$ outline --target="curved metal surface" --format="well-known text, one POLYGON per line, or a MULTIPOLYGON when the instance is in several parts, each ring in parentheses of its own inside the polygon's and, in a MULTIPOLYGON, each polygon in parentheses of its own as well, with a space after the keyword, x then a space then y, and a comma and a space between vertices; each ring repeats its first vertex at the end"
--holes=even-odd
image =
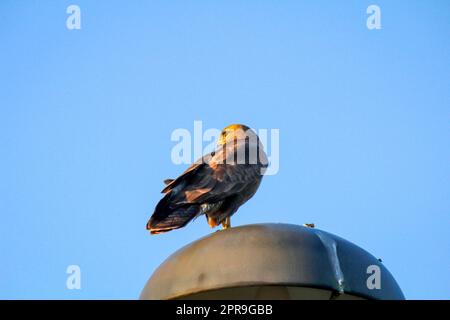
POLYGON ((141 299, 175 299, 214 290, 248 287, 284 286, 289 287, 305 287, 329 290, 334 292, 335 296, 348 295, 372 299, 404 299, 404 295, 393 277, 380 261, 358 246, 337 236, 318 229, 314 229, 296 225, 267 223, 241 226, 215 232, 184 247, 173 254, 160 265, 148 281, 140 296, 141 299), (369 265, 379 269, 381 278, 381 289, 368 289, 367 282, 369 265))

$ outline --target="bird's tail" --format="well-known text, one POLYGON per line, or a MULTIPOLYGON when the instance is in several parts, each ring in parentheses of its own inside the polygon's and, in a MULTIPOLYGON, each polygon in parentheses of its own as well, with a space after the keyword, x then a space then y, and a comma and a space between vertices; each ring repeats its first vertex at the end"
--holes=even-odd
POLYGON ((200 210, 199 205, 195 204, 187 204, 179 205, 174 207, 170 202, 170 192, 158 203, 153 214, 147 224, 146 229, 150 231, 151 234, 157 234, 167 232, 171 230, 180 228, 184 226, 196 216, 200 210))

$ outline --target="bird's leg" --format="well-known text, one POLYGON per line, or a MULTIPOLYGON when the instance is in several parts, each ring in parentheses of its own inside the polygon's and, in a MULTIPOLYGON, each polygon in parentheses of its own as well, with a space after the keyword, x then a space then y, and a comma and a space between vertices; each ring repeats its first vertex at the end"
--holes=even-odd
POLYGON ((222 222, 222 229, 225 229, 223 230, 230 228, 231 226, 231 219, 232 218, 228 217, 222 222))

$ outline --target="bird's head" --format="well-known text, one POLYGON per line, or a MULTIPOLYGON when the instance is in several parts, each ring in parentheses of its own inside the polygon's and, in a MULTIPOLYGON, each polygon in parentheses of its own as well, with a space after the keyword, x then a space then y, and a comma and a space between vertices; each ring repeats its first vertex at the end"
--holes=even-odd
POLYGON ((256 133, 246 125, 238 124, 233 124, 224 128, 221 133, 218 140, 218 146, 222 146, 228 143, 234 143, 235 140, 244 140, 247 138, 254 141, 258 140, 256 133))

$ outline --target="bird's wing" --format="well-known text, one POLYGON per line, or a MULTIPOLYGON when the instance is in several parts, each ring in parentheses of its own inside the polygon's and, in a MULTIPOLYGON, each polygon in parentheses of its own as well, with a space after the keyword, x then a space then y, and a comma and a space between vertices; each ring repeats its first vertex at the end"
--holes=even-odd
POLYGON ((214 156, 215 152, 213 152, 203 156, 196 161, 183 172, 180 176, 175 179, 166 179, 167 183, 165 187, 161 192, 162 193, 167 193, 169 192, 181 184, 182 185, 201 167, 206 163, 208 163, 213 156, 214 156))
POLYGON ((172 203, 178 205, 189 203, 217 202, 232 195, 238 194, 243 191, 250 184, 259 183, 262 173, 261 168, 261 164, 241 164, 233 162, 235 155, 252 147, 243 141, 240 143, 216 150, 205 163, 197 164, 189 169, 167 187, 174 186, 170 189, 175 191, 171 198, 172 203))

